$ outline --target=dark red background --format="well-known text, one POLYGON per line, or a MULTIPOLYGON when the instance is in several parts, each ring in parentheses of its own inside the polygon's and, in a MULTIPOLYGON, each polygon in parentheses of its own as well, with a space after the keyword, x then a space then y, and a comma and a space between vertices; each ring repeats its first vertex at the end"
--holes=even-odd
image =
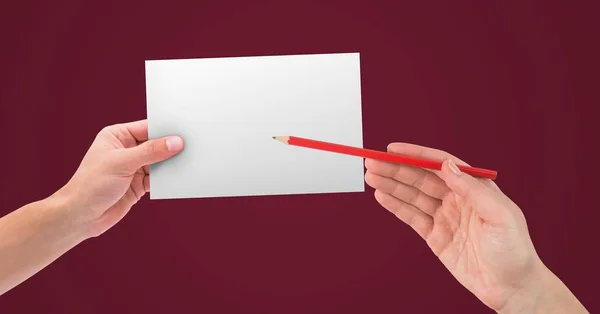
MULTIPOLYGON (((0 8, 0 128, 2 157, 0 211, 2 215, 52 193, 69 179, 95 135, 105 125, 145 118, 144 59, 348 52, 361 52, 364 131, 364 145, 381 150, 390 141, 406 141, 448 150, 475 165, 499 169, 498 185, 525 211, 535 245, 546 264, 557 273, 592 312, 600 310, 598 295, 598 204, 597 129, 599 35, 598 6, 591 1, 300 1, 51 1, 41 0, 4 2, 0 8)), ((366 193, 156 201, 142 200, 122 222, 100 238, 87 241, 0 299, 0 313, 441 313, 491 312, 451 277, 419 237, 376 203, 370 189, 366 193)))

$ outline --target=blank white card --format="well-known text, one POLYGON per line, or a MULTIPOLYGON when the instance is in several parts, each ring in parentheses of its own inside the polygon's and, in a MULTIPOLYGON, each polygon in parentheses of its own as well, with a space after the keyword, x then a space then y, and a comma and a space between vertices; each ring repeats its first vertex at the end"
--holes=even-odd
POLYGON ((359 53, 329 54, 165 60, 146 61, 146 81, 147 113, 150 139, 179 134, 184 139, 185 147, 183 152, 173 158, 150 166, 150 198, 155 199, 273 195, 354 192, 364 192, 364 176, 363 159, 356 157, 287 145, 273 139, 272 136, 296 136, 354 146, 362 147, 362 132, 360 62, 359 53))

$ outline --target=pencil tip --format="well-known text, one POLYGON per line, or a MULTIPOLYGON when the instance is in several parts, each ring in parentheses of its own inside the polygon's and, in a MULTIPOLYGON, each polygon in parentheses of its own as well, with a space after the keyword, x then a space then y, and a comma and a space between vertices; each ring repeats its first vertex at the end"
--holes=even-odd
POLYGON ((283 143, 288 144, 289 138, 288 136, 273 136, 272 138, 283 143))
POLYGON ((276 137, 274 136, 271 138, 276 139, 276 137))

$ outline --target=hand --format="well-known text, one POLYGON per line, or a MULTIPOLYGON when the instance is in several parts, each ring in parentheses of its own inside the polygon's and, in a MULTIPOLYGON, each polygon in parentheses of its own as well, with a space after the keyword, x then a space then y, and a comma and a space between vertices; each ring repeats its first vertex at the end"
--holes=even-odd
MULTIPOLYGON (((455 164, 468 165, 461 160, 442 151, 404 143, 396 143, 388 145, 388 152, 436 160, 445 160, 440 171, 429 171, 424 169, 372 160, 365 160, 366 171, 365 182, 375 189, 375 198, 380 204, 414 229, 427 243, 433 252, 458 281, 489 307, 497 311, 519 312, 525 308, 532 309, 541 307, 533 303, 543 300, 547 301, 547 308, 557 310, 561 307, 550 306, 548 302, 568 300, 562 303, 579 304, 568 296, 568 290, 542 263, 535 250, 529 235, 524 215, 517 205, 504 195, 495 183, 488 179, 477 179, 460 172, 455 164)), ((585 312, 582 306, 574 305, 571 309, 578 308, 585 312)))
POLYGON ((70 217, 84 224, 88 237, 99 236, 123 218, 131 208, 149 189, 148 165, 168 159, 183 150, 183 142, 181 138, 175 136, 158 139, 148 140, 148 128, 146 120, 109 126, 100 131, 71 180, 52 197, 66 200, 62 203, 69 204, 70 217))

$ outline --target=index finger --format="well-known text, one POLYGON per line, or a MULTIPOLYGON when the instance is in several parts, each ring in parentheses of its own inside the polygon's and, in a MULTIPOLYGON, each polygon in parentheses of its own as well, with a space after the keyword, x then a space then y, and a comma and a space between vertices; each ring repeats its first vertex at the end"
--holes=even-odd
MULTIPOLYGON (((425 159, 434 160, 442 162, 448 159, 452 160, 456 165, 471 166, 464 161, 454 156, 447 152, 440 150, 423 146, 407 143, 392 143, 387 146, 388 152, 392 153, 416 157, 425 159)), ((497 185, 493 181, 489 179, 480 179, 483 183, 493 188, 498 189, 497 185)), ((432 172, 437 175, 440 172, 436 170, 425 169, 432 172)))
POLYGON ((436 160, 442 162, 448 159, 450 159, 458 165, 470 166, 470 165, 456 157, 444 151, 436 149, 418 145, 407 143, 390 143, 387 148, 389 152, 399 154, 411 156, 425 159, 436 160))
POLYGON ((148 123, 147 119, 143 119, 145 120, 140 120, 121 124, 121 126, 125 128, 132 136, 138 142, 143 142, 147 140, 148 140, 148 123))

